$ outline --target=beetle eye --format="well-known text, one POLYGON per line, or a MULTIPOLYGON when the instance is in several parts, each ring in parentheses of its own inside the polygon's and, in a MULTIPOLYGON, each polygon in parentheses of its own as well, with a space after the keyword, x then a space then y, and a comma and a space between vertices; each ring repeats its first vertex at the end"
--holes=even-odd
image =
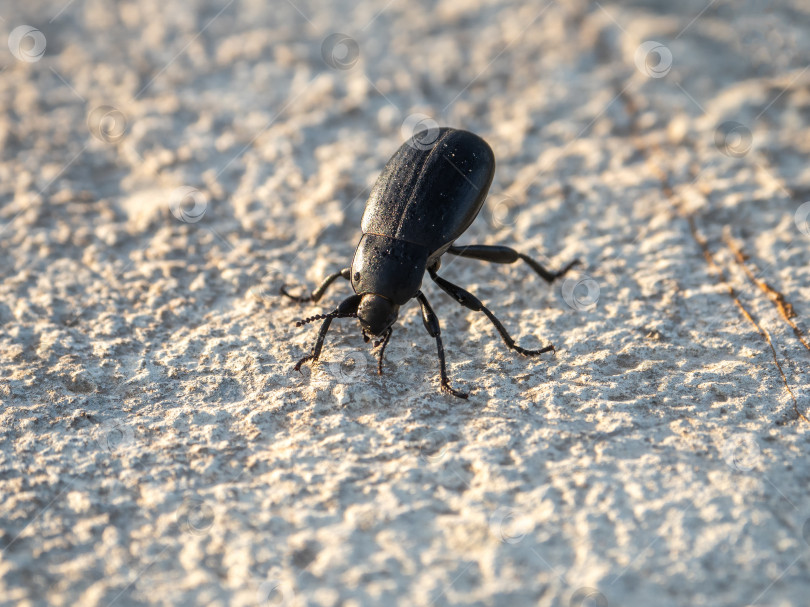
POLYGON ((359 281, 361 276, 359 272, 355 272, 354 276, 354 280, 357 281, 359 281))

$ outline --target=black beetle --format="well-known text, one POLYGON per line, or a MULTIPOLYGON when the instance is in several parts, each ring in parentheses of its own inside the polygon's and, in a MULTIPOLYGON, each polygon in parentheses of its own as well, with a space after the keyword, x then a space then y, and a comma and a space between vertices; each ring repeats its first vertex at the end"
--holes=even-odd
POLYGON ((307 297, 292 296, 284 286, 280 292, 298 302, 318 302, 333 281, 341 277, 350 281, 355 294, 342 301, 332 312, 297 321, 296 327, 317 320, 323 320, 316 342, 310 354, 299 360, 294 369, 300 371, 302 363, 319 358, 325 337, 333 318, 358 317, 366 343, 372 336, 380 338, 373 345, 379 348, 378 373, 382 373, 383 355, 401 306, 413 298, 419 302, 425 327, 437 344, 442 389, 458 397, 467 398, 467 394, 454 390, 449 384, 438 318, 420 288, 426 270, 437 285, 462 305, 474 311, 483 312, 491 321, 507 346, 525 356, 533 356, 554 350, 553 344, 538 350, 527 350, 517 345, 497 318, 472 294, 437 275, 443 253, 498 263, 511 263, 522 259, 541 277, 549 283, 565 274, 579 260, 574 260, 558 272, 550 272, 531 258, 508 247, 481 245, 454 246, 454 242, 473 222, 484 202, 494 174, 495 162, 492 150, 483 139, 470 132, 445 127, 421 131, 403 144, 386 165, 371 191, 361 223, 362 235, 351 266, 329 276, 307 297))

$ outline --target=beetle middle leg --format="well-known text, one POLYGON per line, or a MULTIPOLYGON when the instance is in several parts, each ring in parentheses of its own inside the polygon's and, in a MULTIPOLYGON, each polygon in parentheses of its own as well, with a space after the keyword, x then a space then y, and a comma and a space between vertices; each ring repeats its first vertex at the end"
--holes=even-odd
POLYGON ((473 245, 465 246, 452 246, 446 251, 452 255, 503 264, 510 264, 520 260, 524 261, 540 276, 549 283, 563 276, 573 267, 581 262, 577 259, 573 260, 562 269, 556 272, 551 272, 530 257, 507 246, 473 245))
POLYGON ((518 346, 514 340, 509 334, 503 325, 487 307, 471 293, 460 287, 438 276, 435 270, 431 268, 429 271, 431 277, 438 286, 452 297, 460 304, 471 310, 483 312, 494 325, 507 347, 516 351, 522 355, 527 356, 536 356, 547 352, 554 351, 554 346, 550 345, 538 350, 529 350, 518 346))
POLYGON ((441 335, 440 325, 437 317, 423 293, 419 291, 416 296, 419 302, 421 307, 424 326, 430 335, 436 339, 440 367, 441 389, 453 395, 464 399, 468 398, 468 394, 453 389, 449 384, 449 380, 446 370, 446 364, 444 350, 441 335))
POLYGON ((282 286, 280 290, 281 294, 299 303, 310 302, 318 302, 334 281, 341 277, 350 281, 351 268, 345 268, 340 271, 326 277, 320 285, 309 296, 296 296, 289 293, 286 286, 282 286))
POLYGON ((356 316, 357 310, 361 297, 358 295, 354 295, 342 301, 331 313, 323 315, 319 315, 305 319, 296 323, 298 327, 314 320, 324 319, 319 332, 316 342, 310 354, 304 357, 297 362, 294 368, 297 371, 301 372, 301 365, 308 361, 317 361, 320 355, 327 332, 333 319, 337 318, 352 317, 356 316))

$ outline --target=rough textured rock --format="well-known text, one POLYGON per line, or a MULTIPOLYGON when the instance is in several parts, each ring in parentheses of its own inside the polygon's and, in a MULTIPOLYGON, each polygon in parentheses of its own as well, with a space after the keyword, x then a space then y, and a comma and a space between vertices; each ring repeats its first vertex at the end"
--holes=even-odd
POLYGON ((453 1, 69 1, 2 3, 0 69, 0 243, 3 259, 0 287, 0 603, 22 605, 256 604, 321 605, 763 605, 783 607, 805 604, 810 593, 810 467, 807 460, 810 407, 810 139, 806 136, 810 105, 810 9, 802 0, 721 2, 453 1), (430 284, 424 286, 442 322, 452 382, 473 392, 468 403, 438 393, 436 350, 412 304, 394 331, 382 378, 354 320, 335 322, 320 364, 297 375, 291 368, 315 340, 315 326, 294 328, 293 320, 327 310, 349 287, 338 284, 320 306, 297 307, 275 295, 282 284, 312 284, 346 264, 356 243, 365 196, 385 161, 413 130, 432 121, 481 133, 497 153, 498 167, 487 206, 461 242, 510 244, 555 268, 579 256, 582 272, 550 288, 526 268, 447 259, 441 273, 480 296, 527 348, 555 343, 557 355, 528 360, 508 352, 485 317, 461 308, 430 284))

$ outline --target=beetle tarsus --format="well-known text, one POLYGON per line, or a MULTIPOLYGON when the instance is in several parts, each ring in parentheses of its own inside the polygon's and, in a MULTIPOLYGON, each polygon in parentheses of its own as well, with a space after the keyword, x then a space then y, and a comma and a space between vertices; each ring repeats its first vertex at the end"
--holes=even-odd
POLYGON ((577 266, 582 264, 581 260, 577 259, 574 259, 565 266, 560 270, 554 273, 554 278, 557 279, 562 277, 569 272, 568 271, 577 266))
POLYGON ((553 345, 547 346, 539 350, 530 350, 524 349, 516 345, 511 346, 511 348, 520 354, 527 357, 538 356, 542 354, 550 352, 554 353, 555 349, 553 345))
POLYGON ((288 292, 286 284, 281 286, 280 290, 280 294, 281 294, 298 303, 312 302, 311 294, 310 296, 297 296, 292 294, 288 292))
POLYGON ((345 268, 340 271, 327 276, 322 282, 310 295, 304 296, 297 296, 289 293, 286 286, 282 286, 280 290, 281 294, 299 303, 318 302, 330 286, 340 277, 350 281, 350 268, 345 268))
POLYGON ((467 245, 465 246, 452 246, 446 251, 453 255, 495 263, 510 264, 520 260, 525 262, 542 278, 549 283, 563 276, 573 267, 581 263, 577 258, 558 271, 552 273, 532 258, 509 247, 497 245, 467 245))
POLYGON ((549 284, 562 277, 573 267, 581 263, 580 260, 576 259, 570 262, 560 270, 553 272, 548 270, 530 257, 519 252, 517 257, 525 262, 542 278, 549 284))
POLYGON ((294 370, 299 372, 303 374, 303 371, 301 371, 301 366, 305 363, 311 360, 314 360, 314 357, 311 355, 307 355, 299 360, 296 364, 294 368, 294 370))
POLYGON ((443 380, 441 383, 441 390, 459 398, 468 399, 469 395, 468 393, 461 392, 452 388, 449 384, 449 380, 443 380))

